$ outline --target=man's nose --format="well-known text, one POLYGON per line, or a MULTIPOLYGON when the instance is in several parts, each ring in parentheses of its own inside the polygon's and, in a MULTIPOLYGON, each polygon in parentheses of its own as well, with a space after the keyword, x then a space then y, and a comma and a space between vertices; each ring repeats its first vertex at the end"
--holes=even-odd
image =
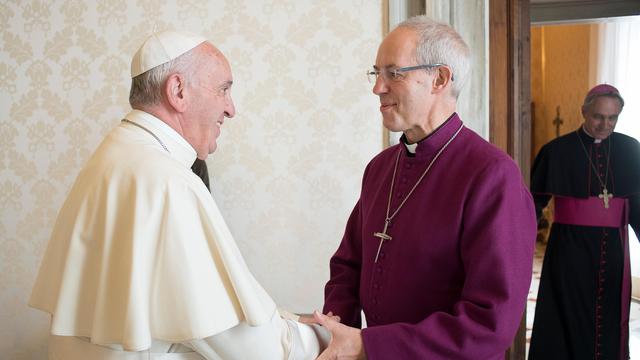
POLYGON ((372 90, 374 94, 379 95, 388 92, 388 87, 386 81, 385 81, 383 76, 380 74, 381 75, 377 76, 373 87, 372 90))
POLYGON ((236 112, 233 100, 231 98, 227 104, 226 104, 224 113, 225 117, 230 118, 234 117, 236 112))

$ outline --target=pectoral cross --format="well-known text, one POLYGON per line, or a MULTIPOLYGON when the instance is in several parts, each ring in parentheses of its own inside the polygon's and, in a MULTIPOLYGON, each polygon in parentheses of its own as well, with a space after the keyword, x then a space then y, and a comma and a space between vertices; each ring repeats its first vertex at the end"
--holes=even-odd
MULTIPOLYGON (((613 198, 613 194, 608 193, 608 189, 604 188, 602 193, 597 196, 602 199, 603 199, 604 205, 605 208, 609 208, 609 200, 612 196, 613 198)), ((386 230, 386 227, 385 228, 386 230)))
POLYGON ((381 249, 382 245, 385 240, 391 240, 392 238, 391 236, 387 234, 387 229, 390 222, 390 219, 386 218, 388 219, 385 219, 385 224, 384 228, 382 232, 377 232, 373 234, 375 237, 379 237, 380 241, 374 263, 375 262, 377 263, 381 249))

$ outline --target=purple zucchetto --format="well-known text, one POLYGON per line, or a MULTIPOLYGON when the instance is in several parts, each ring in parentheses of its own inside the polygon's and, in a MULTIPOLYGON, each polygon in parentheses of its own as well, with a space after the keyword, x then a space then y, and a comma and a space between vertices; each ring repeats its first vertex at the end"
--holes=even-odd
POLYGON ((618 89, 611 85, 607 84, 600 84, 595 86, 588 92, 587 97, 590 97, 598 95, 609 94, 615 94, 619 95, 619 93, 618 89))
POLYGON ((617 88, 611 85, 607 84, 599 84, 590 89, 584 100, 583 107, 583 111, 587 107, 592 104, 595 99, 602 96, 612 97, 618 99, 622 108, 624 105, 624 101, 619 92, 617 88))

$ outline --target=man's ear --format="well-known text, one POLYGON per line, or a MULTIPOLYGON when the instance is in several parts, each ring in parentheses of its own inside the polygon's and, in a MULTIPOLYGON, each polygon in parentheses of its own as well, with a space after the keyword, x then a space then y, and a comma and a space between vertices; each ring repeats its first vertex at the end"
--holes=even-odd
POLYGON ((187 105, 185 93, 186 93, 185 87, 186 89, 185 79, 183 75, 178 73, 174 73, 169 76, 166 81, 164 87, 164 93, 166 97, 169 104, 173 107, 175 111, 181 113, 186 111, 187 105))
POLYGON ((449 83, 453 81, 452 76, 452 72, 450 68, 446 66, 439 66, 437 69, 437 73, 433 80, 433 87, 435 91, 441 91, 446 88, 449 83))
POLYGON ((581 113, 584 119, 585 117, 586 119, 586 115, 588 111, 588 107, 585 107, 584 104, 581 108, 581 113))

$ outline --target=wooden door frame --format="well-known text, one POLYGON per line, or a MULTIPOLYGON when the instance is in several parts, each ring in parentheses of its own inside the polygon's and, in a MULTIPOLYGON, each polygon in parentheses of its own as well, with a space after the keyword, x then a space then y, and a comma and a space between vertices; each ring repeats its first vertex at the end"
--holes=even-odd
POLYGON ((528 183, 531 152, 530 79, 530 33, 529 0, 490 0, 489 17, 489 39, 490 82, 489 87, 490 141, 510 155, 517 162, 521 169, 526 182, 528 183))
MULTIPOLYGON (((529 0, 489 0, 489 70, 490 74, 489 93, 489 117, 490 141, 511 156, 519 166, 527 185, 529 181, 531 150, 530 78, 530 33, 529 0)), ((525 360, 526 338, 526 307, 517 333, 512 345, 505 354, 505 360, 525 360)))

